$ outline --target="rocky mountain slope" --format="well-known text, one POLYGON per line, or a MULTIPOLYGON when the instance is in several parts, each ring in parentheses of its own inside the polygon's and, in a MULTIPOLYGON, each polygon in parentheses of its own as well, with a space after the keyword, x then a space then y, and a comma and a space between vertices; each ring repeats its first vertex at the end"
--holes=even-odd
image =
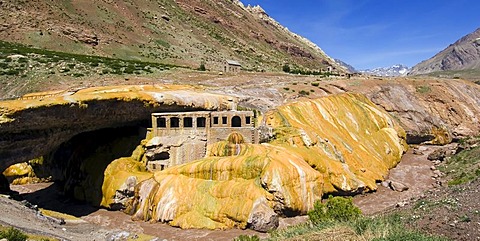
POLYGON ((221 70, 226 59, 238 60, 245 69, 258 70, 280 70, 284 63, 304 69, 319 69, 332 66, 343 71, 341 67, 317 46, 308 40, 291 32, 273 19, 260 7, 244 6, 239 0, 209 1, 162 0, 153 2, 144 0, 116 1, 105 0, 101 1, 67 1, 55 0, 46 2, 41 0, 28 1, 22 0, 5 0, 0 2, 0 40, 15 42, 62 52, 95 55, 125 59, 165 63, 197 68, 203 62, 207 69, 221 70))
POLYGON ((451 70, 461 70, 476 69, 480 68, 480 41, 477 40, 480 38, 480 28, 463 37, 440 52, 431 58, 420 63, 413 67, 409 74, 412 75, 425 74, 433 72, 451 70))
POLYGON ((335 59, 335 60, 339 65, 344 67, 347 71, 351 73, 355 73, 358 72, 353 66, 339 59, 335 59))
POLYGON ((408 66, 405 66, 401 64, 397 64, 389 67, 382 67, 371 69, 361 70, 358 72, 363 73, 377 76, 392 77, 404 76, 409 73, 410 69, 408 66))

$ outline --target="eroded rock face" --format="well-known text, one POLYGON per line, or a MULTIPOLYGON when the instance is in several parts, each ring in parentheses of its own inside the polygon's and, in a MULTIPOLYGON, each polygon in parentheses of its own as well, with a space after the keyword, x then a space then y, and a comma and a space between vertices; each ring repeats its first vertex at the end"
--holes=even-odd
POLYGON ((461 139, 469 136, 476 135, 480 132, 480 123, 478 119, 480 115, 480 86, 469 81, 450 79, 417 79, 406 78, 402 79, 395 79, 371 80, 359 81, 357 85, 337 84, 341 87, 352 92, 363 93, 373 102, 384 109, 398 121, 405 130, 407 135, 407 142, 410 144, 417 144, 421 143, 432 144, 446 144, 456 139, 461 139))
MULTIPOLYGON (((384 179, 389 169, 395 166, 406 149, 404 132, 389 115, 371 102, 363 95, 343 94, 315 100, 303 100, 283 106, 266 114, 264 124, 273 128, 275 135, 272 142, 261 144, 250 144, 222 141, 209 146, 206 158, 193 162, 171 167, 155 173, 151 176, 144 175, 137 180, 144 179, 135 188, 135 195, 126 205, 126 212, 133 214, 133 220, 147 220, 163 222, 183 228, 198 228, 221 229, 234 227, 245 228, 249 227, 259 231, 266 231, 278 227, 278 217, 304 214, 313 208, 314 202, 322 197, 324 193, 338 192, 351 194, 376 189, 376 181, 384 179)), ((124 189, 126 180, 140 170, 134 165, 136 171, 129 173, 127 165, 123 164, 119 167, 119 163, 133 162, 120 158, 107 168, 104 186, 104 198, 102 204, 108 207, 116 202, 113 197, 116 190, 124 189), (118 171, 122 177, 116 177, 118 171)))

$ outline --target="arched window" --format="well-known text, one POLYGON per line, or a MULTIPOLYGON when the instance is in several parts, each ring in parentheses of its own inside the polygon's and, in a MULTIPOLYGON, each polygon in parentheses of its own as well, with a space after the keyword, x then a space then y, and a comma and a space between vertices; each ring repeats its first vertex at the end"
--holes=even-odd
POLYGON ((234 127, 240 127, 242 126, 241 119, 239 116, 234 116, 232 117, 231 126, 234 127))

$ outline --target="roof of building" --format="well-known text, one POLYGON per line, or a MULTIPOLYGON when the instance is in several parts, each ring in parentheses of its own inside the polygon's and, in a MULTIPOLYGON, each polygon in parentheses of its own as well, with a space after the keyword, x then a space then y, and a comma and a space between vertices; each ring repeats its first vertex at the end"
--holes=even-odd
POLYGON ((238 61, 232 60, 226 60, 226 61, 228 65, 241 66, 241 65, 238 61))

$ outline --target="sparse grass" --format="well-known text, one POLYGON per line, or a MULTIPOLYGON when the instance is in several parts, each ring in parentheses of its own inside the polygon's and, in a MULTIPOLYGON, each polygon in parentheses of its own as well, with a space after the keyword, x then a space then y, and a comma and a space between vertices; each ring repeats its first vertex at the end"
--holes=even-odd
POLYGON ((350 198, 336 197, 331 197, 324 203, 317 202, 313 211, 309 212, 309 222, 273 232, 268 240, 372 240, 383 241, 398 240, 427 241, 448 240, 444 238, 428 235, 415 230, 406 228, 406 224, 409 220, 399 214, 392 214, 374 217, 368 217, 361 215, 360 211, 352 202, 350 198))
POLYGON ((477 179, 480 175, 480 145, 469 150, 464 150, 452 157, 447 159, 443 164, 438 167, 438 169, 447 175, 448 180, 448 185, 456 185, 468 182, 477 179))
POLYGON ((365 240, 388 241, 408 240, 415 241, 439 241, 448 239, 441 237, 428 235, 419 231, 408 229, 405 224, 409 221, 400 215, 396 214, 386 215, 387 216, 369 217, 362 216, 353 220, 347 221, 336 221, 322 222, 317 224, 307 223, 298 225, 285 229, 272 232, 269 240, 344 240, 365 240))
POLYGON ((19 230, 12 227, 10 227, 0 231, 0 239, 6 239, 9 241, 23 241, 27 240, 28 236, 26 234, 19 230))
POLYGON ((417 86, 416 88, 416 92, 424 94, 424 93, 428 93, 432 91, 431 90, 430 86, 423 85, 421 86, 417 86))
POLYGON ((234 238, 234 241, 260 241, 260 238, 256 235, 248 236, 250 235, 241 235, 236 238, 234 238))
POLYGON ((414 210, 417 210, 428 211, 441 206, 453 211, 455 211, 458 207, 459 203, 458 202, 455 198, 451 197, 443 199, 437 201, 423 200, 424 199, 419 200, 415 203, 414 210))
MULTIPOLYGON (((94 56, 60 52, 30 47, 20 44, 0 41, 0 75, 15 75, 20 76, 29 70, 25 69, 28 65, 37 66, 41 69, 51 69, 45 73, 53 74, 52 67, 63 73, 73 70, 85 70, 81 73, 74 73, 73 77, 80 77, 93 72, 98 72, 104 74, 108 73, 122 75, 120 74, 146 73, 151 73, 153 68, 159 71, 168 69, 176 66, 151 62, 146 62, 135 60, 118 59, 98 56, 94 56), (25 56, 14 59, 8 57, 15 54, 25 56)), ((162 42, 163 46, 167 42, 162 42)))

